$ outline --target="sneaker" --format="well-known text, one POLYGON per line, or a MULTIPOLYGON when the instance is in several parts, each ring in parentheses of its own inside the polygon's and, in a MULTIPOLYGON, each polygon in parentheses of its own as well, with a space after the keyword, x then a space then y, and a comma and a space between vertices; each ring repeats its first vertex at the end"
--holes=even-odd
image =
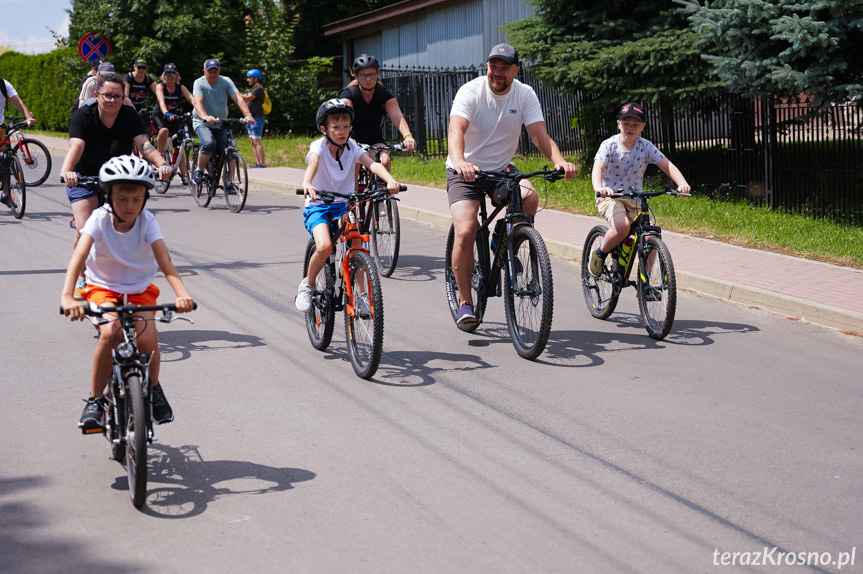
POLYGON ((78 426, 83 432, 94 431, 102 431, 104 427, 104 418, 105 414, 104 401, 103 397, 85 399, 86 404, 83 410, 79 421, 78 426))
POLYGON ((194 183, 198 185, 201 185, 203 181, 203 170, 197 168, 194 172, 193 179, 194 183))
POLYGON ((0 195, 0 203, 5 204, 3 205, 9 206, 9 198, 8 194, 4 193, 3 193, 1 194, 0 195))
POLYGON ((152 418, 155 423, 160 425, 166 423, 172 422, 174 418, 173 412, 165 396, 160 384, 151 388, 151 404, 152 418))
POLYGON ((371 310, 370 306, 368 293, 359 293, 356 295, 355 310, 359 317, 364 318, 371 317, 371 310))
POLYGON ((648 288, 647 292, 643 295, 645 302, 661 302, 663 298, 663 289, 659 288, 648 288))
POLYGON ((82 290, 86 288, 87 284, 85 278, 79 277, 76 281, 75 287, 73 295, 76 300, 83 301, 82 290))
POLYGON ((187 186, 189 183, 189 178, 186 176, 181 175, 180 178, 182 186, 187 186))
POLYGON ((469 303, 463 303, 460 308, 456 318, 456 322, 459 328, 469 326, 477 322, 477 319, 474 313, 473 305, 469 303))
POLYGON ((591 255, 589 265, 589 270, 591 274, 595 277, 599 277, 602 273, 603 268, 604 266, 605 256, 600 256, 598 252, 594 251, 591 255))
POLYGON ((310 312, 312 308, 313 297, 314 293, 314 287, 308 284, 305 279, 300 284, 298 288, 298 293, 295 300, 295 304, 298 310, 304 313, 310 312))

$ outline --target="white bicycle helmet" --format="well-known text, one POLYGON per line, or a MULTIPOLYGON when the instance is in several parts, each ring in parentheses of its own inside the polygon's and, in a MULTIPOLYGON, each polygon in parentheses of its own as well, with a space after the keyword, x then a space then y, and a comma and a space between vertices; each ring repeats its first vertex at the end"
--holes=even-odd
POLYGON ((99 174, 99 178, 100 186, 106 189, 110 186, 116 183, 132 183, 144 185, 148 191, 155 186, 156 179, 150 164, 146 161, 138 157, 130 155, 123 155, 112 158, 102 165, 99 174))

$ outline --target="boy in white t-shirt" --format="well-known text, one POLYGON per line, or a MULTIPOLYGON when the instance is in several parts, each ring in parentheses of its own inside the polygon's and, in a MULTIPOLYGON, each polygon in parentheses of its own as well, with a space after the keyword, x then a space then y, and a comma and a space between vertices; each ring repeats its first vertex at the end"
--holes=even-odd
MULTIPOLYGON (((179 313, 192 311, 194 303, 172 262, 155 216, 144 208, 150 190, 154 187, 155 177, 149 163, 135 156, 123 155, 111 159, 102 166, 99 173, 100 185, 107 193, 107 204, 93 213, 84 226, 67 269, 61 299, 62 312, 73 320, 82 320, 85 316, 83 309, 72 295, 76 280, 84 270, 87 286, 81 293, 91 305, 155 305, 160 290, 153 284, 157 268, 161 270, 176 295, 175 305, 179 313)), ((101 429, 104 424, 104 407, 103 390, 112 370, 111 351, 119 338, 115 336, 120 327, 116 320, 99 326, 100 336, 94 355, 90 394, 78 425, 84 432, 101 429)), ((154 422, 160 424, 173 421, 173 412, 159 383, 160 359, 156 329, 147 322, 140 322, 135 335, 139 351, 153 357, 148 366, 152 387, 152 411, 154 422)))
POLYGON ((623 104, 618 114, 617 123, 620 133, 603 141, 596 155, 592 172, 592 181, 595 192, 599 195, 596 202, 597 210, 609 222, 610 228, 604 236, 600 246, 593 254, 583 254, 590 257, 589 271, 597 277, 601 274, 606 256, 629 235, 631 224, 638 215, 638 206, 635 200, 607 198, 618 189, 641 191, 643 178, 648 164, 655 164, 672 179, 681 193, 690 193, 690 186, 678 168, 672 163, 649 141, 640 136, 646 125, 646 116, 642 106, 634 102, 623 104))
POLYGON ((344 193, 354 192, 354 166, 359 163, 387 183, 387 188, 391 194, 398 194, 399 185, 382 164, 374 162, 356 142, 349 139, 353 117, 353 108, 343 100, 335 98, 322 103, 316 115, 316 124, 324 137, 312 142, 306 158, 307 166, 303 182, 306 206, 303 212, 304 225, 316 242, 316 251, 309 262, 306 276, 299 285, 294 305, 303 313, 311 312, 315 279, 328 259, 332 249, 331 233, 338 227, 339 218, 348 211, 347 200, 340 200, 328 205, 316 198, 316 190, 344 193))

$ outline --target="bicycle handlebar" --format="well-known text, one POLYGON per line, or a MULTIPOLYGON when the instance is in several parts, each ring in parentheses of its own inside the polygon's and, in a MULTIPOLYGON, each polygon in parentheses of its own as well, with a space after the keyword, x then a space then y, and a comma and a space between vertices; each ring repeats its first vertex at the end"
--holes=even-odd
MULTIPOLYGON (((349 199, 363 200, 368 199, 376 199, 385 197, 390 194, 386 188, 379 188, 356 192, 356 191, 347 193, 322 190, 317 190, 316 193, 325 204, 330 204, 338 197, 349 199)), ((301 188, 296 188, 296 195, 305 195, 305 190, 301 188)), ((399 187, 400 192, 406 191, 408 187, 402 183, 399 187)))
MULTIPOLYGON (((618 189, 613 194, 604 196, 610 198, 633 199, 638 199, 644 197, 656 197, 662 195, 670 195, 684 197, 690 197, 692 193, 682 193, 675 189, 671 189, 669 186, 665 186, 665 189, 660 191, 643 191, 618 189)), ((598 198, 602 197, 599 192, 595 192, 595 197, 598 198)))
POLYGON ((500 181, 507 179, 515 181, 519 181, 538 176, 542 176, 546 181, 555 182, 564 178, 564 170, 544 169, 536 171, 524 173, 516 171, 503 171, 481 170, 475 174, 477 179, 494 180, 500 181))
MULTIPOLYGON (((116 306, 101 306, 95 309, 86 304, 81 305, 86 316, 101 317, 106 313, 116 313, 119 315, 128 315, 136 312, 155 311, 162 311, 163 315, 177 310, 174 303, 167 303, 159 305, 140 306, 131 304, 116 306)), ((197 302, 193 302, 193 310, 197 309, 197 302)), ((60 315, 64 314, 63 308, 60 306, 60 315)))
MULTIPOLYGON (((23 128, 28 127, 28 120, 23 121, 9 125, 7 123, 6 128, 7 132, 6 135, 7 139, 13 132, 19 131, 23 128)), ((6 116, 10 120, 23 119, 23 118, 12 116, 6 116)))
MULTIPOLYGON (((99 186, 99 180, 98 176, 88 176, 78 175, 78 185, 89 189, 93 189, 92 185, 93 186, 99 186)), ((66 183, 64 176, 60 178, 60 183, 66 183)))

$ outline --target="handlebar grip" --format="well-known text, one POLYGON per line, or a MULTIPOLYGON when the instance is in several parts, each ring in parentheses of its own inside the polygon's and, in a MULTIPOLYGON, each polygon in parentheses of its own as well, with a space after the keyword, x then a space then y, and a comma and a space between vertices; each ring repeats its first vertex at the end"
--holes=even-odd
POLYGON ((399 191, 406 191, 407 189, 407 185, 403 184, 402 183, 399 187, 399 191))
POLYGON ((304 195, 305 193, 304 189, 300 188, 297 188, 296 191, 296 195, 304 195))

